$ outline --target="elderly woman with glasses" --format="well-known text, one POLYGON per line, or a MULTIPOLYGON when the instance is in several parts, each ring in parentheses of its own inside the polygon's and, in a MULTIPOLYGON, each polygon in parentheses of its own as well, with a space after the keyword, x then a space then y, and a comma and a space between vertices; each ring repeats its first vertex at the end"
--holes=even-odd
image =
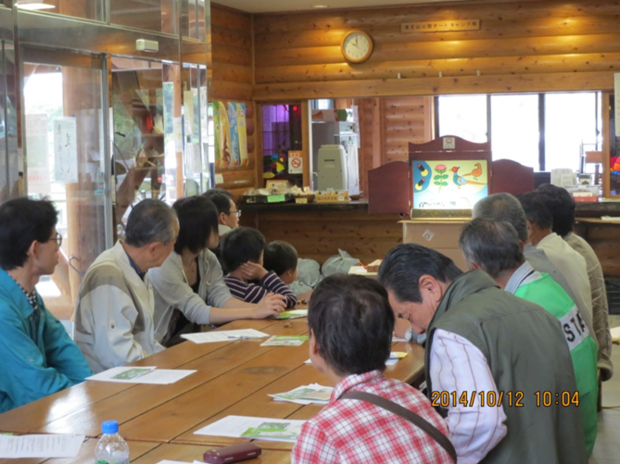
POLYGON ((239 319, 259 319, 278 315, 284 308, 283 298, 279 295, 267 295, 257 304, 246 303, 233 297, 225 284, 221 267, 215 255, 208 249, 217 247, 219 241, 218 228, 218 211, 213 203, 204 196, 195 196, 178 200, 173 206, 179 221, 180 229, 174 250, 162 265, 149 271, 149 278, 153 286, 155 301, 155 338, 165 346, 172 346, 182 341, 180 336, 185 333, 200 331, 200 325, 211 324, 220 324, 239 319))
POLYGON ((63 326, 46 308, 42 299, 35 288, 41 276, 52 274, 58 262, 58 251, 63 238, 56 230, 58 213, 49 201, 38 201, 22 198, 5 202, 0 208, 0 320, 0 397, 0 413, 4 412, 72 386, 81 382, 92 373, 84 356, 68 335, 63 326))

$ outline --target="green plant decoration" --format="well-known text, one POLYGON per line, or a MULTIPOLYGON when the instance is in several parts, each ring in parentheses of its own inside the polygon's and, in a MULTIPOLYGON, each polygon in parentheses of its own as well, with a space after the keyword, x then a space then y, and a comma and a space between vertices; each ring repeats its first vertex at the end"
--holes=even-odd
POLYGON ((437 173, 433 178, 434 180, 434 184, 439 186, 439 192, 440 194, 442 186, 448 186, 448 182, 446 180, 448 177, 448 175, 444 173, 447 171, 447 167, 443 164, 439 164, 441 165, 437 165, 434 169, 437 173))

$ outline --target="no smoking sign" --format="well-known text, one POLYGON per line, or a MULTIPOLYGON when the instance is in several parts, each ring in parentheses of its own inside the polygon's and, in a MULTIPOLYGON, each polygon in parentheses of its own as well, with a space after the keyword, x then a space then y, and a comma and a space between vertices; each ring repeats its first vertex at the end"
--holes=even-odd
POLYGON ((299 174, 303 173, 303 160, 301 151, 289 151, 288 153, 289 161, 289 173, 294 174, 299 174))

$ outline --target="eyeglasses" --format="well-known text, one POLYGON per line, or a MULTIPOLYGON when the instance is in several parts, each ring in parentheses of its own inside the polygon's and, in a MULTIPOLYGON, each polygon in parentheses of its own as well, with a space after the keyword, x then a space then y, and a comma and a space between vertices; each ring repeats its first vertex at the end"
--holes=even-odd
POLYGON ((240 218, 241 214, 241 210, 237 210, 235 211, 231 211, 230 210, 229 215, 232 214, 234 214, 238 217, 236 218, 240 218))
POLYGON ((58 245, 59 248, 62 244, 62 242, 63 238, 61 234, 57 232, 55 237, 49 239, 48 241, 55 241, 58 245))

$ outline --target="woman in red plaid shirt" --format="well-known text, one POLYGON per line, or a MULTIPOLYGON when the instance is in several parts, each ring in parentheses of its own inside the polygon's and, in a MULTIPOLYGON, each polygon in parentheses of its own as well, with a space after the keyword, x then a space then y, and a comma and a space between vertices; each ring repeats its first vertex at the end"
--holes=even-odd
POLYGON ((422 393, 403 382, 386 378, 383 372, 390 353, 394 319, 384 288, 377 281, 360 276, 333 275, 322 281, 314 291, 309 307, 308 320, 310 331, 310 357, 314 366, 331 380, 335 387, 328 405, 318 414, 303 425, 301 434, 292 452, 292 463, 314 463, 318 464, 341 463, 453 463, 448 454, 433 438, 404 418, 368 402, 355 399, 340 399, 343 394, 354 391, 367 392, 390 400, 416 413, 447 436, 448 432, 445 422, 422 393))

